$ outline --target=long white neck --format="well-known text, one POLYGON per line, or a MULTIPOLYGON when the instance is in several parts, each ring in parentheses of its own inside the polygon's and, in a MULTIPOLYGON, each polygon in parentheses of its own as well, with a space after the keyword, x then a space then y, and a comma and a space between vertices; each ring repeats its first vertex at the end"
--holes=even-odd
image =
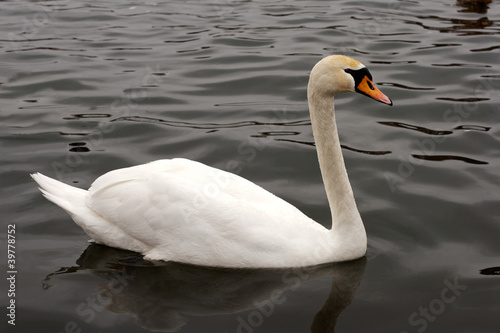
POLYGON ((334 101, 333 96, 315 91, 313 84, 309 83, 308 99, 313 132, 322 176, 327 195, 332 216, 332 232, 344 234, 362 234, 366 236, 363 224, 357 208, 345 166, 340 144, 337 127, 335 120, 334 101))

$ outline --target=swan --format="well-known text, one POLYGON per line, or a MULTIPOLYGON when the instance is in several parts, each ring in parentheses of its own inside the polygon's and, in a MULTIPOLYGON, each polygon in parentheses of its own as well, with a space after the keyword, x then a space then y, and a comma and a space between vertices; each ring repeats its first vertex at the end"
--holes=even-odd
POLYGON ((371 74, 363 64, 347 56, 331 55, 320 60, 311 70, 307 92, 312 127, 321 172, 331 212, 332 226, 329 230, 308 217, 289 203, 240 176, 183 158, 166 159, 108 172, 95 180, 88 191, 73 187, 38 173, 31 174, 45 197, 66 211, 72 218, 96 243, 141 253, 148 260, 172 261, 205 266, 243 268, 273 268, 302 267, 358 259, 366 254, 367 238, 364 226, 356 205, 342 155, 335 118, 333 95, 343 92, 358 92, 390 106, 393 102, 374 85, 371 74))

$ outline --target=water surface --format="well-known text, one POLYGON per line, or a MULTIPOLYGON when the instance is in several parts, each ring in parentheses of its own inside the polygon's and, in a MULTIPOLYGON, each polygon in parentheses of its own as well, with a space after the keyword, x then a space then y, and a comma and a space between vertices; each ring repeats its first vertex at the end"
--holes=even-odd
MULTIPOLYGON (((2 268, 7 262, 7 224, 16 225, 16 328, 1 321, 10 331, 73 332, 306 332, 404 332, 498 332, 500 244, 499 174, 500 160, 499 58, 500 6, 490 1, 204 1, 127 2, 89 1, 0 2, 0 115, 2 202, 2 268), (394 102, 392 109, 357 94, 336 97, 337 115, 344 155, 355 196, 368 233, 368 259, 342 265, 328 265, 307 270, 251 271, 215 270, 176 264, 151 265, 132 253, 87 244, 88 238, 66 213, 43 198, 28 174, 37 171, 85 189, 103 172, 162 158, 184 157, 238 173, 282 197, 322 224, 329 227, 329 212, 317 162, 309 120, 305 90, 310 69, 322 57, 336 52, 354 57, 369 67, 377 84, 394 102)), ((2 285, 2 305, 10 301, 5 280, 2 285)))

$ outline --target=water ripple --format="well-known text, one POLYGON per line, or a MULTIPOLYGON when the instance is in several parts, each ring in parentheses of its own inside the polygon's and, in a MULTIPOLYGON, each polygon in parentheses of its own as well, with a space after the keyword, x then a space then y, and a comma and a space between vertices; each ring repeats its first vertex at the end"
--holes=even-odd
MULTIPOLYGON (((367 150, 356 148, 351 147, 346 145, 341 145, 341 148, 351 151, 367 155, 385 155, 393 153, 390 151, 383 151, 367 150)), ((277 141, 296 143, 303 145, 311 146, 315 146, 315 142, 313 141, 305 141, 289 139, 274 139, 277 141)))
POLYGON ((441 161, 456 160, 471 164, 481 165, 490 164, 487 162, 478 160, 466 157, 453 155, 424 155, 412 154, 413 157, 419 159, 430 161, 441 161))
POLYGON ((487 132, 492 128, 490 127, 482 126, 478 125, 461 125, 454 128, 455 130, 474 131, 487 132))
POLYGON ((494 266, 496 267, 491 267, 485 268, 480 270, 480 274, 483 275, 500 275, 500 266, 494 266))
POLYGON ((389 82, 379 82, 378 85, 382 86, 386 86, 399 88, 408 90, 427 91, 435 90, 437 88, 419 87, 413 87, 399 83, 389 82))
MULTIPOLYGON (((372 332, 415 331, 426 317, 415 317, 413 328, 408 318, 427 305, 436 317, 433 329, 445 332, 473 331, 498 332, 498 297, 485 297, 484 290, 497 291, 500 184, 498 175, 500 134, 499 95, 500 3, 488 0, 424 1, 343 0, 339 1, 149 0, 132 3, 112 1, 0 1, 0 76, 2 209, 0 218, 21 227, 23 265, 30 268, 16 302, 30 304, 17 324, 20 331, 30 331, 35 320, 40 331, 60 332, 88 297, 101 296, 93 284, 84 283, 88 272, 76 278, 70 273, 47 290, 37 290, 38 280, 56 267, 71 266, 76 246, 85 245, 86 237, 63 212, 45 202, 28 175, 36 170, 70 183, 88 186, 97 176, 114 169, 164 158, 185 157, 223 168, 236 161, 240 174, 291 202, 309 216, 329 227, 331 217, 321 180, 308 114, 306 87, 311 67, 323 56, 340 53, 352 56, 368 66, 380 88, 395 101, 392 109, 356 94, 336 98, 338 127, 352 188, 368 233, 368 268, 363 281, 371 285, 370 294, 358 293, 348 312, 359 321, 344 321, 346 331, 372 332), (437 312, 451 313, 459 308, 443 301, 446 310, 437 309, 441 280, 468 286, 459 298, 461 320, 437 312), (393 279, 379 279, 389 271, 393 279)), ((323 281, 301 286, 273 316, 265 316, 266 305, 235 314, 220 314, 214 318, 192 316, 182 331, 204 327, 206 331, 229 332, 259 330, 241 326, 263 317, 267 327, 281 327, 286 323, 290 333, 311 331, 311 321, 329 293, 323 281)), ((132 319, 120 318, 103 306, 96 321, 72 328, 111 333, 141 330, 132 319)), ((166 324, 178 324, 179 312, 157 319, 166 324)), ((298 283, 303 272, 292 271, 287 276, 298 283)), ((335 309, 321 314, 330 318, 335 309)), ((129 298, 136 305, 139 294, 129 298)))
POLYGON ((151 123, 175 127, 183 127, 197 129, 224 129, 244 127, 253 126, 300 126, 309 125, 311 121, 307 120, 288 121, 280 122, 270 122, 248 121, 244 121, 225 123, 200 123, 180 121, 167 120, 155 118, 139 116, 128 116, 126 117, 121 117, 111 120, 113 122, 122 121, 126 121, 144 123, 151 123))
POLYGON ((459 98, 441 97, 438 97, 435 99, 440 100, 458 102, 469 103, 473 103, 490 100, 490 98, 469 97, 459 98))
POLYGON ((377 123, 384 125, 401 128, 408 129, 412 130, 431 135, 448 135, 454 133, 451 131, 439 130, 435 130, 419 126, 398 122, 386 122, 380 121, 377 123))

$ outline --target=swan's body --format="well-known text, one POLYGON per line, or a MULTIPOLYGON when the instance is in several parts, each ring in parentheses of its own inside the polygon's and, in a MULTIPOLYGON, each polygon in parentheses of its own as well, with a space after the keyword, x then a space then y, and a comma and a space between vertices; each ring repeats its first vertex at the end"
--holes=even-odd
POLYGON ((370 74, 362 64, 346 56, 330 56, 320 61, 312 70, 308 88, 308 97, 314 136, 321 170, 332 214, 332 229, 328 230, 306 216, 296 208, 257 185, 236 175, 185 159, 161 160, 142 165, 112 171, 98 178, 88 191, 73 187, 39 174, 32 175, 46 197, 67 211, 75 221, 95 242, 143 253, 147 259, 184 262, 199 265, 233 267, 298 267, 359 258, 365 254, 367 243, 365 230, 355 202, 343 160, 334 116, 333 95, 340 92, 357 91, 387 104, 393 103, 372 85, 370 74))

